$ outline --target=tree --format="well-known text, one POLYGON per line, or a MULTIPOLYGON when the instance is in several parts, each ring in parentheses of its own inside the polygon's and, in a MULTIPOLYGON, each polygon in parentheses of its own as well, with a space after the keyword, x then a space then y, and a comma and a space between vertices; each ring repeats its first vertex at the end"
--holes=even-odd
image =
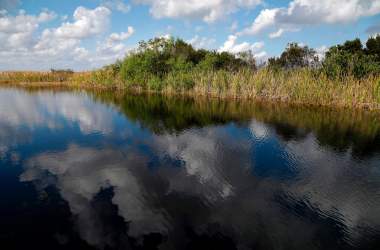
POLYGON ((380 38, 371 38, 367 41, 365 50, 359 38, 351 41, 346 41, 344 44, 331 47, 327 53, 325 59, 323 63, 323 71, 330 77, 335 78, 340 77, 344 77, 349 75, 353 75, 357 78, 365 77, 371 74, 376 74, 380 73, 379 55, 380 47, 380 38))
POLYGON ((281 68, 292 69, 304 67, 314 67, 318 64, 319 60, 314 49, 312 49, 307 46, 301 46, 296 43, 289 43, 285 50, 279 58, 271 58, 267 61, 269 66, 275 68, 281 68))
POLYGON ((338 45, 338 49, 341 50, 345 51, 351 54, 362 53, 364 52, 363 47, 363 46, 360 39, 358 38, 350 41, 346 41, 343 45, 338 45))
POLYGON ((380 61, 380 35, 375 36, 377 37, 371 37, 367 40, 366 44, 366 48, 365 52, 369 55, 371 55, 375 56, 377 61, 380 61))

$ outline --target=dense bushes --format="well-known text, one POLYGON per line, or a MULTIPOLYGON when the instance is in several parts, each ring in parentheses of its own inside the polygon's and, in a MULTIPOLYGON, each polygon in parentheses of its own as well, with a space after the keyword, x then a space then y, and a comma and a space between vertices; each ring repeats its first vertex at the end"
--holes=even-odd
POLYGON ((280 57, 276 58, 276 57, 268 59, 268 67, 272 70, 292 70, 300 68, 308 68, 317 69, 316 73, 323 73, 332 79, 342 79, 346 77, 352 76, 358 79, 374 75, 380 74, 380 36, 378 36, 369 38, 364 47, 359 38, 351 41, 347 41, 343 44, 331 47, 326 53, 324 58, 318 58, 316 51, 306 46, 301 46, 296 43, 290 43, 280 57))
POLYGON ((326 54, 326 57, 323 63, 322 70, 330 77, 335 79, 338 78, 343 78, 351 75, 357 78, 361 78, 366 77, 372 74, 376 75, 380 73, 380 36, 368 38, 365 49, 359 38, 351 41, 346 41, 344 44, 331 47, 326 54))
MULTIPOLYGON (((225 52, 210 51, 202 49, 197 49, 180 39, 155 38, 148 41, 141 41, 137 50, 131 53, 122 61, 110 66, 115 75, 128 86, 137 86, 157 90, 169 85, 176 89, 188 89, 194 85, 191 74, 198 72, 214 72, 218 71, 235 72, 247 70, 252 71, 256 70, 256 62, 251 51, 235 55, 225 52)), ((315 76, 322 73, 331 79, 341 79, 351 76, 359 79, 380 73, 380 36, 369 38, 364 47, 359 39, 348 41, 341 45, 334 46, 329 49, 324 58, 319 58, 315 50, 306 46, 302 46, 296 43, 290 43, 279 57, 268 58, 267 68, 272 71, 292 71, 301 68, 308 68, 314 71, 315 76)))
POLYGON ((120 73, 121 78, 128 86, 138 86, 156 90, 161 89, 164 84, 169 84, 178 89, 186 89, 191 88, 194 84, 189 74, 194 71, 216 71, 220 70, 233 71, 237 71, 243 68, 255 68, 255 63, 252 54, 246 53, 238 56, 225 52, 220 53, 215 51, 209 51, 201 49, 195 49, 189 44, 180 39, 174 39, 157 38, 144 42, 140 42, 138 49, 130 54, 121 62, 120 73))

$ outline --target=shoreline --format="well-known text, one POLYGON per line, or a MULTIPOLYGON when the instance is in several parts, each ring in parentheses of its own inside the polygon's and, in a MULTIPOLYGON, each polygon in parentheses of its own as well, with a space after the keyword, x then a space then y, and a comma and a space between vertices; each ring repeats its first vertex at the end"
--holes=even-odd
POLYGON ((199 92, 193 90, 185 91, 181 91, 165 90, 161 91, 138 88, 128 87, 121 84, 109 85, 100 84, 82 83, 79 84, 71 81, 53 82, 45 82, 22 82, 10 83, 0 82, 0 87, 17 87, 26 89, 29 88, 35 89, 36 88, 47 89, 62 88, 68 90, 80 90, 95 91, 99 90, 110 91, 120 91, 131 94, 158 95, 173 97, 200 98, 207 98, 224 100, 247 101, 251 101, 259 103, 277 104, 301 107, 319 108, 319 107, 335 109, 347 109, 363 111, 378 112, 380 113, 380 103, 352 103, 352 105, 348 105, 344 103, 335 102, 327 103, 320 103, 290 100, 292 99, 286 96, 280 97, 270 96, 272 97, 261 95, 262 96, 242 95, 231 94, 225 93, 221 94, 210 91, 205 93, 199 92))

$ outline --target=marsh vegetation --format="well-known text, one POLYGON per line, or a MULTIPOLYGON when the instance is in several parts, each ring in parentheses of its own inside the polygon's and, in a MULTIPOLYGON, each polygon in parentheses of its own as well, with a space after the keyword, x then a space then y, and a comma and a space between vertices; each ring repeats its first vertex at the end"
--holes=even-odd
POLYGON ((78 87, 119 88, 137 91, 158 92, 166 94, 221 97, 226 98, 238 98, 261 99, 322 106, 360 107, 372 109, 380 109, 380 36, 369 38, 365 45, 358 39, 348 41, 343 44, 331 47, 326 53, 325 58, 319 58, 314 49, 294 43, 290 43, 279 57, 271 58, 263 65, 257 65, 254 55, 250 52, 241 53, 236 55, 226 52, 210 51, 196 48, 180 39, 173 39, 157 38, 140 42, 139 47, 127 55, 124 59, 95 71, 75 73, 69 70, 45 72, 6 72, 0 73, 0 83, 63 83, 67 85, 78 87))

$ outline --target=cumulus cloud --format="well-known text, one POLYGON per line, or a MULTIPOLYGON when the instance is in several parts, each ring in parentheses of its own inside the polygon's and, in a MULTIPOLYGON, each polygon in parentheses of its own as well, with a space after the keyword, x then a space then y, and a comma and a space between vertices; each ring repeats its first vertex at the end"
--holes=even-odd
POLYGON ((56 176, 57 180, 55 184, 59 189, 63 199, 67 201, 70 207, 71 212, 75 215, 81 237, 91 245, 103 248, 107 243, 107 238, 102 227, 103 222, 96 217, 96 212, 91 203, 96 195, 103 189, 110 187, 114 187, 114 196, 111 201, 118 206, 119 215, 123 217, 126 222, 131 221, 129 228, 129 234, 135 236, 141 236, 153 232, 166 232, 166 222, 165 218, 149 204, 144 197, 148 197, 148 192, 139 182, 133 170, 137 167, 143 168, 147 161, 142 157, 132 152, 126 154, 115 149, 109 149, 99 150, 90 148, 86 148, 75 145, 70 145, 65 151, 56 153, 45 153, 29 160, 27 169, 20 177, 21 181, 28 181, 43 180, 45 185, 49 185, 47 175, 51 175, 56 176), (101 227, 93 227, 94 223, 101 227))
POLYGON ((119 42, 126 40, 133 35, 135 31, 133 27, 129 26, 127 29, 127 32, 117 33, 113 33, 110 35, 108 40, 110 43, 119 42))
MULTIPOLYGON (((261 11, 254 21, 251 26, 239 33, 242 34, 246 34, 255 35, 267 29, 275 27, 279 28, 290 27, 290 28, 299 27, 303 25, 309 25, 325 23, 329 24, 336 23, 342 23, 355 21, 361 17, 368 16, 372 16, 380 13, 380 0, 348 0, 340 1, 322 0, 318 1, 310 0, 294 0, 288 4, 288 8, 282 8, 266 9, 261 11)), ((272 37, 277 35, 272 33, 272 37)))
POLYGON ((47 22, 55 18, 56 14, 47 10, 43 11, 38 15, 27 15, 25 11, 21 11, 15 16, 8 15, 5 10, 0 17, 0 70, 28 70, 32 69, 43 70, 54 68, 68 68, 85 69, 98 67, 111 62, 125 55, 127 49, 123 42, 133 35, 134 31, 133 27, 128 27, 127 32, 113 33, 103 42, 98 44, 96 51, 90 51, 82 46, 82 40, 91 38, 98 37, 106 32, 109 26, 110 20, 111 10, 104 6, 100 6, 93 9, 88 9, 84 7, 78 7, 74 12, 71 21, 67 16, 62 24, 55 28, 49 28, 41 31, 39 28, 41 23, 47 22))
POLYGON ((368 241, 380 226, 379 206, 380 201, 377 191, 380 187, 379 155, 374 155, 362 160, 357 160, 350 150, 338 152, 320 144, 314 133, 304 131, 305 135, 288 140, 282 140, 277 129, 287 124, 270 123, 255 121, 243 121, 230 125, 211 125, 201 128, 195 127, 174 133, 166 132, 141 136, 131 125, 127 117, 120 116, 116 109, 99 102, 84 94, 39 92, 32 95, 18 90, 8 89, 0 92, 0 157, 9 157, 15 162, 23 163, 24 170, 19 179, 24 182, 33 182, 39 191, 51 186, 61 195, 73 215, 72 220, 80 237, 91 245, 104 249, 116 240, 109 235, 122 238, 124 242, 133 237, 135 242, 152 233, 162 233, 169 243, 159 248, 184 249, 179 244, 189 239, 182 222, 186 219, 186 230, 190 229, 200 235, 210 235, 210 230, 233 238, 233 242, 242 249, 247 249, 255 243, 264 243, 263 248, 269 249, 279 245, 290 248, 308 249, 312 240, 324 239, 320 232, 337 233, 338 240, 334 242, 328 241, 329 247, 338 248, 343 243, 359 245, 368 241), (21 145, 40 142, 41 138, 36 137, 33 128, 50 128, 51 124, 69 126, 75 123, 84 134, 102 132, 107 135, 99 138, 94 147, 70 140, 70 144, 63 149, 41 152, 12 152, 12 144, 21 145), (290 179, 276 178, 278 174, 269 174, 264 177, 257 173, 258 168, 273 169, 283 168, 296 174, 290 179), (100 216, 103 207, 94 205, 104 189, 112 189, 111 195, 101 198, 103 203, 112 204, 115 209, 107 209, 107 217, 100 216), (260 146, 266 153, 270 149, 280 150, 281 162, 272 161, 272 154, 261 153, 260 146), (125 220, 126 227, 114 226, 115 220, 110 220, 114 214, 125 220), (120 127, 125 127, 131 131, 120 140, 120 127))
POLYGON ((56 17, 56 13, 48 11, 43 11, 38 15, 28 15, 22 10, 15 16, 11 16, 6 13, 8 12, 3 12, 3 16, 0 16, 0 51, 8 51, 12 49, 21 49, 29 47, 32 44, 34 32, 38 29, 40 24, 44 22, 48 22, 56 17))
POLYGON ((33 130, 38 127, 43 126, 47 126, 52 129, 59 128, 61 125, 55 121, 63 118, 71 124, 77 124, 83 134, 88 134, 96 132, 104 134, 109 134, 112 130, 112 115, 106 107, 100 104, 93 104, 90 97, 86 97, 64 93, 54 95, 50 93, 42 93, 33 96, 26 93, 14 90, 8 90, 0 92, 0 123, 1 127, 23 127, 29 130, 33 130))
POLYGON ((281 37, 285 31, 285 29, 281 28, 276 31, 269 34, 269 37, 272 39, 281 37))
POLYGON ((261 3, 261 0, 213 0, 209 1, 199 0, 185 0, 181 1, 171 0, 134 0, 135 3, 140 4, 146 4, 151 6, 150 11, 152 15, 156 18, 200 18, 207 22, 213 22, 220 19, 226 15, 233 13, 243 8, 252 8, 256 6, 261 3))
POLYGON ((223 45, 219 49, 220 52, 229 52, 234 54, 238 54, 242 52, 246 52, 251 51, 256 59, 262 59, 267 55, 265 51, 260 51, 262 50, 264 46, 264 42, 256 42, 252 44, 247 42, 237 43, 237 41, 238 37, 234 35, 230 35, 223 45))
POLYGON ((63 23, 60 27, 54 30, 55 35, 62 38, 83 39, 95 35, 99 34, 105 31, 109 23, 109 17, 111 12, 108 8, 100 6, 92 10, 82 7, 78 7, 75 11, 73 17, 75 22, 67 22, 63 23))
POLYGON ((127 54, 130 49, 123 42, 130 38, 134 33, 135 31, 133 27, 129 26, 126 32, 116 33, 112 33, 103 43, 99 43, 96 49, 96 55, 87 59, 91 61, 95 62, 100 66, 114 62, 115 60, 123 58, 127 54))
MULTIPOLYGON (((26 161, 24 172, 20 177, 21 181, 34 182, 37 187, 45 188, 50 185, 56 187, 69 207, 81 237, 90 244, 103 249, 108 245, 107 236, 115 230, 110 221, 98 216, 99 208, 92 205, 95 198, 103 189, 112 188, 113 194, 109 202, 116 206, 118 215, 129 225, 127 231, 119 233, 140 239, 150 233, 161 233, 167 237, 171 248, 182 249, 177 243, 189 239, 183 231, 183 214, 187 215, 186 228, 205 235, 213 228, 208 225, 218 225, 216 232, 224 232, 233 237, 235 244, 243 249, 247 248, 255 243, 263 243, 267 249, 280 245, 289 248, 307 248, 312 240, 321 239, 320 232, 339 233, 339 245, 346 241, 350 244, 358 244, 380 226, 380 218, 377 212, 380 202, 375 191, 379 189, 379 183, 375 181, 362 181, 370 179, 376 180, 380 177, 377 170, 378 156, 363 162, 354 161, 350 152, 338 154, 325 148, 321 148, 316 139, 311 133, 305 138, 286 142, 279 139, 269 125, 252 120, 243 130, 249 128, 254 138, 237 136, 226 128, 221 126, 187 130, 177 134, 154 135, 148 143, 149 154, 126 147, 89 148, 73 144, 62 151, 46 152, 35 155, 26 161), (291 157, 292 166, 287 166, 285 161, 278 164, 297 172, 297 177, 289 180, 280 180, 269 176, 264 178, 252 173, 252 169, 259 167, 254 159, 265 159, 266 155, 252 154, 261 145, 270 144, 273 148, 273 140, 281 140, 281 150, 291 157), (153 171, 149 170, 150 154, 154 154, 154 159, 169 158, 183 163, 182 167, 171 167, 164 164, 153 171), (339 225, 339 229, 332 227, 332 223, 339 225), (268 237, 275 240, 259 240, 268 237), (312 213, 313 221, 308 217, 312 213), (301 206, 300 210, 293 208, 301 206)), ((328 242, 334 249, 336 242, 328 242)))

